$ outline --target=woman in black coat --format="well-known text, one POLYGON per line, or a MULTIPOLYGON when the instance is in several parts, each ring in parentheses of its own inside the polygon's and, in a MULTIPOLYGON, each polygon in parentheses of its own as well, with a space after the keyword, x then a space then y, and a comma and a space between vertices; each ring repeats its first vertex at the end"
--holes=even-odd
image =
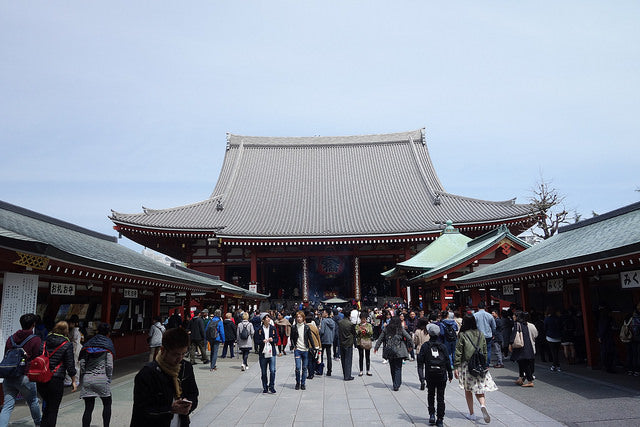
POLYGON ((262 320, 262 325, 254 331, 254 340, 258 347, 259 355, 259 361, 262 375, 261 376, 263 388, 263 393, 276 393, 275 386, 276 362, 277 348, 276 350, 277 336, 276 328, 271 323, 272 320, 269 314, 265 314, 262 320), (267 365, 270 372, 269 381, 267 381, 267 365), (270 350, 266 347, 268 344, 270 346, 270 350))
POLYGON ((65 374, 68 373, 72 381, 72 392, 77 391, 76 376, 76 371, 73 352, 73 344, 68 340, 69 328, 67 321, 60 321, 54 327, 45 340, 41 349, 41 355, 44 348, 49 356, 49 367, 53 375, 52 379, 45 383, 37 382, 37 389, 43 401, 43 408, 41 426, 46 427, 55 427, 59 408, 63 395, 65 374))
POLYGON ((512 353, 511 358, 512 361, 517 361, 520 373, 515 383, 524 387, 534 387, 533 375, 535 360, 535 340, 538 334, 537 330, 533 324, 527 321, 528 314, 522 311, 516 311, 516 317, 510 338, 510 349, 512 353), (518 331, 522 331, 524 346, 520 348, 513 348, 513 343, 518 331))

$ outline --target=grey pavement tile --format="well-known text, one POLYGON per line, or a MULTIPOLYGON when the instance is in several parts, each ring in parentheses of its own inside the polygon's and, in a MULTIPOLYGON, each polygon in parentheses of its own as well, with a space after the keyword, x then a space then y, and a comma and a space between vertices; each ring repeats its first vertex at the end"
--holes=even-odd
POLYGON ((367 398, 349 398, 348 403, 349 407, 352 409, 374 409, 375 407, 374 403, 371 399, 367 398))
POLYGON ((351 409, 351 416, 353 420, 364 421, 372 421, 379 420, 380 416, 378 412, 374 409, 351 409))

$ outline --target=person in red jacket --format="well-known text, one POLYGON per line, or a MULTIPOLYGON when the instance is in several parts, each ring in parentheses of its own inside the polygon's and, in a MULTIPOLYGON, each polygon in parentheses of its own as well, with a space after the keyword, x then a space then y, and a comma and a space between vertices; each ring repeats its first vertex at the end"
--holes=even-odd
MULTIPOLYGON (((8 426, 10 417, 15 405, 16 396, 20 393, 27 403, 30 409, 31 415, 35 425, 40 425, 41 421, 41 413, 38 400, 36 386, 35 382, 30 382, 26 375, 22 375, 18 377, 5 378, 2 385, 4 394, 4 403, 0 416, 0 427, 8 426)), ((5 347, 5 353, 14 347, 23 344, 22 347, 26 354, 27 366, 29 362, 40 354, 41 339, 33 333, 37 318, 37 316, 32 313, 21 315, 20 320, 21 330, 16 331, 12 336, 8 338, 5 347)))

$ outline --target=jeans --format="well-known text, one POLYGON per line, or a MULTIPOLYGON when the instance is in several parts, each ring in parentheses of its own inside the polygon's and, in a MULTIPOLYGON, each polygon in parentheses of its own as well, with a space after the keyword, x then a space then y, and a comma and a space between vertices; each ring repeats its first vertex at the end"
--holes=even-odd
POLYGON ((427 388, 428 392, 427 396, 428 408, 429 415, 436 414, 438 419, 443 419, 445 411, 445 399, 444 399, 446 384, 446 380, 435 381, 429 380, 427 383, 427 388), (436 413, 436 409, 434 400, 438 401, 437 402, 437 415, 436 413))
POLYGON ((214 367, 215 369, 218 356, 218 354, 220 342, 216 341, 212 342, 210 342, 211 350, 211 362, 210 366, 212 370, 214 367))
POLYGON ((16 396, 20 393, 27 403, 30 409, 31 415, 33 420, 36 425, 40 424, 41 418, 41 413, 37 394, 36 383, 29 381, 27 377, 24 375, 16 378, 5 378, 3 383, 4 399, 4 405, 0 414, 0 426, 4 427, 8 425, 13 408, 14 410, 16 396))
POLYGON ((492 345, 493 339, 491 336, 490 338, 484 337, 486 338, 487 354, 487 360, 486 358, 487 364, 489 364, 491 360, 492 350, 492 345))
POLYGON ((402 366, 403 358, 390 358, 388 359, 392 380, 394 390, 398 390, 402 382, 402 366))
POLYGON ((247 360, 248 362, 248 358, 251 348, 241 348, 240 351, 242 354, 242 361, 243 359, 242 365, 243 363, 246 367, 248 365, 247 360))
POLYGON ((358 345, 359 363, 359 369, 361 373, 363 370, 363 364, 364 360, 362 359, 366 359, 366 371, 369 372, 370 370, 370 349, 366 349, 366 351, 363 347, 359 346, 358 345))
POLYGON ((261 376, 263 388, 265 391, 269 388, 273 389, 275 384, 276 366, 276 358, 275 354, 269 358, 264 357, 263 353, 260 353, 259 358, 259 362, 261 369, 261 376), (267 367, 269 367, 270 376, 269 377, 269 381, 267 384, 267 367))
POLYGON ((191 341, 189 348, 190 363, 195 364, 195 349, 199 349, 201 355, 201 359, 203 363, 204 363, 208 362, 207 358, 205 345, 204 341, 198 340, 200 341, 191 341))
POLYGON ((343 379, 347 379, 352 377, 352 369, 353 347, 351 346, 340 346, 340 357, 342 366, 343 374, 343 379))
POLYGON ((559 356, 560 346, 561 346, 560 342, 554 342, 548 341, 548 344, 550 351, 552 359, 552 365, 556 368, 560 366, 559 363, 559 356))
POLYGON ((451 366, 453 367, 454 363, 455 353, 455 349, 457 341, 446 341, 446 339, 444 344, 448 352, 449 357, 451 366))
POLYGON ((233 358, 234 356, 234 341, 225 341, 221 357, 224 358, 226 357, 227 353, 227 349, 229 349, 230 353, 230 357, 233 358))
POLYGON ((43 409, 42 414, 41 427, 55 427, 56 425, 59 408, 63 396, 64 388, 64 377, 53 377, 48 383, 37 383, 37 389, 43 401, 43 409))
POLYGON ((322 349, 323 351, 321 357, 321 362, 324 362, 324 358, 326 354, 326 373, 327 375, 331 374, 332 368, 332 353, 331 349, 332 345, 330 344, 322 344, 322 349))
MULTIPOLYGON (((496 363, 500 365, 503 365, 502 343, 496 340, 493 340, 492 343, 493 350, 496 356, 496 363)), ((490 359, 488 359, 489 363, 490 365, 490 359)))
POLYGON ((306 382, 309 353, 308 351, 301 351, 295 348, 294 352, 295 366, 296 384, 305 385, 306 382))

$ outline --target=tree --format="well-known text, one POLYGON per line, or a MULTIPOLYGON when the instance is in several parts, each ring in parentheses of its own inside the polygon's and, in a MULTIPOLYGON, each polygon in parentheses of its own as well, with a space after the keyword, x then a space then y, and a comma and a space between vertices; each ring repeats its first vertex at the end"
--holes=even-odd
POLYGON ((538 220, 537 226, 532 229, 532 233, 536 236, 547 239, 555 234, 561 224, 568 224, 568 212, 563 204, 565 196, 560 194, 558 190, 551 185, 551 181, 547 181, 541 176, 535 187, 531 189, 532 196, 529 199, 531 206, 530 215, 538 220))

